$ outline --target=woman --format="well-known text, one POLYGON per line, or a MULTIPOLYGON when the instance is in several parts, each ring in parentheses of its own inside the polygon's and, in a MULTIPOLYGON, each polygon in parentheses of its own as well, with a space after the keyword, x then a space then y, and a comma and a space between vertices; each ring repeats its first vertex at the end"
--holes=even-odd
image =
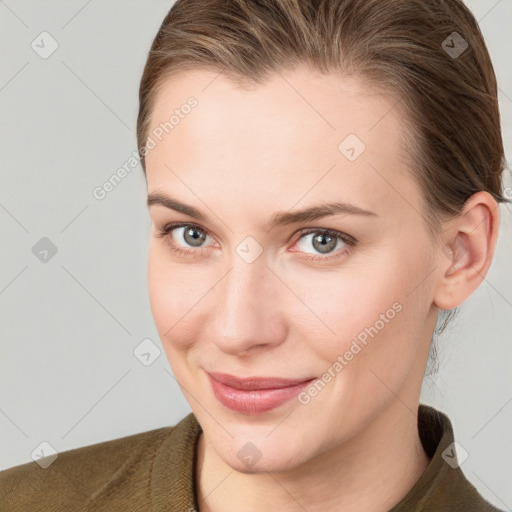
POLYGON ((497 240, 504 160, 494 71, 477 22, 459 0, 326 0, 204 1, 178 0, 165 18, 151 48, 140 86, 138 144, 146 179, 152 227, 148 265, 151 308, 169 363, 193 412, 176 425, 61 453, 44 471, 36 462, 0 472, 6 510, 194 510, 201 512, 279 510, 408 511, 496 511, 478 493, 460 469, 463 447, 455 445, 449 417, 418 400, 439 313, 452 312, 478 288, 490 267, 497 240))

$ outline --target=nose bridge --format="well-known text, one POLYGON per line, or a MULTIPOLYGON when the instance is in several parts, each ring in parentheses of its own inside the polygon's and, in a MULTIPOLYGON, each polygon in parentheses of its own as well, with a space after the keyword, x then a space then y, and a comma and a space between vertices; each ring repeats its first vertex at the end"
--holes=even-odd
POLYGON ((279 342, 275 336, 276 332, 275 320, 278 312, 275 306, 276 294, 273 290, 272 279, 272 272, 266 267, 265 260, 260 256, 250 263, 236 253, 231 261, 231 267, 227 274, 215 287, 215 298, 216 304, 212 338, 219 348, 226 352, 237 353, 248 350, 252 346, 279 342))

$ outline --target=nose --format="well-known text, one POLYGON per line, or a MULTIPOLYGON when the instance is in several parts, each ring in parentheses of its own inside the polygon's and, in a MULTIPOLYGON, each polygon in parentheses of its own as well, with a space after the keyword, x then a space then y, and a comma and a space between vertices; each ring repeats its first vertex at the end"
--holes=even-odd
POLYGON ((267 266, 265 260, 261 257, 249 264, 241 258, 235 257, 232 261, 232 265, 225 277, 215 286, 213 299, 216 303, 211 327, 208 331, 209 337, 221 351, 231 355, 239 355, 244 354, 257 348, 270 348, 283 342, 286 338, 287 329, 286 322, 283 316, 283 309, 279 307, 282 284, 267 266))

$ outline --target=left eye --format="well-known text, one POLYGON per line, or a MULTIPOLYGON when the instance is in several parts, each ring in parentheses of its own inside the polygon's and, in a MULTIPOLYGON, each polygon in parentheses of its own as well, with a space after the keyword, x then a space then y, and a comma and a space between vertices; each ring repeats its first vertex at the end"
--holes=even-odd
POLYGON ((314 231, 309 231, 302 234, 297 245, 299 246, 301 251, 310 254, 307 249, 312 247, 321 254, 327 254, 331 253, 340 245, 351 245, 351 240, 345 235, 336 231, 316 230, 314 231))

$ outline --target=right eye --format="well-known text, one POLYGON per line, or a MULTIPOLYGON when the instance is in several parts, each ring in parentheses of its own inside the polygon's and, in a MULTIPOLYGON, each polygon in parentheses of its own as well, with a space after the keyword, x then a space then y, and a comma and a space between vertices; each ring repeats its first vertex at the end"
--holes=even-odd
POLYGON ((186 223, 169 223, 159 230, 156 236, 165 239, 168 243, 172 251, 187 256, 192 256, 199 251, 198 249, 204 249, 199 245, 204 242, 207 238, 211 238, 209 234, 202 228, 194 224, 186 223), (187 246, 179 245, 183 242, 189 246, 187 247, 195 247, 196 250, 192 249, 192 250, 186 248, 187 246))

